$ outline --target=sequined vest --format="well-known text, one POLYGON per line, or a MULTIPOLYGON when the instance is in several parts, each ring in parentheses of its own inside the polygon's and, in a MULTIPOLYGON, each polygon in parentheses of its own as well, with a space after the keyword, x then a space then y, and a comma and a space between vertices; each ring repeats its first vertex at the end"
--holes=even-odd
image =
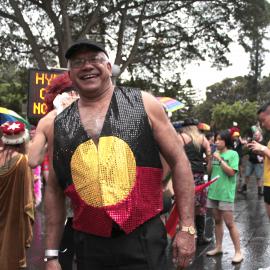
POLYGON ((86 133, 80 120, 77 100, 70 106, 57 116, 54 127, 54 151, 53 164, 59 182, 64 191, 71 199, 74 212, 73 226, 76 230, 110 238, 113 224, 117 224, 127 235, 140 225, 156 215, 162 210, 161 176, 162 172, 158 146, 154 140, 152 131, 145 111, 140 90, 125 88, 115 88, 105 119, 99 139, 98 148, 94 143, 90 136, 86 133))

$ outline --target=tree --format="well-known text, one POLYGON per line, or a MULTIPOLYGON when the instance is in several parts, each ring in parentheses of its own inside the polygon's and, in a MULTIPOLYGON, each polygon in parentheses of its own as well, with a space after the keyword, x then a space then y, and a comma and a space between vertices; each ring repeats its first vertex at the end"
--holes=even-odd
POLYGON ((270 74, 267 76, 263 77, 260 81, 260 87, 261 91, 258 94, 258 103, 261 105, 270 100, 270 74))
POLYGON ((115 63, 121 67, 121 73, 127 69, 135 76, 160 82, 166 76, 176 73, 179 67, 179 60, 183 64, 189 60, 211 58, 215 65, 227 65, 228 61, 224 55, 228 50, 228 45, 232 40, 228 33, 231 29, 236 28, 241 18, 235 15, 237 10, 241 9, 245 10, 245 0, 212 1, 186 0, 167 0, 163 1, 155 0, 103 0, 95 1, 75 0, 71 1, 65 0, 2 0, 0 4, 0 15, 1 37, 0 58, 16 61, 23 65, 35 65, 42 69, 59 63, 60 67, 66 67, 64 53, 73 40, 85 37, 92 38, 105 43, 108 50, 116 48, 115 55, 115 63))
POLYGON ((214 104, 225 102, 229 104, 233 104, 236 101, 240 101, 244 102, 247 101, 247 92, 248 82, 247 77, 243 77, 239 76, 238 77, 232 78, 227 78, 208 87, 207 88, 206 93, 206 97, 207 101, 211 102, 214 104))
POLYGON ((179 76, 176 76, 170 80, 166 81, 162 84, 158 84, 152 83, 146 80, 138 79, 131 78, 131 80, 120 80, 119 85, 130 87, 137 87, 143 90, 151 93, 155 96, 170 97, 179 101, 184 104, 184 108, 180 110, 173 112, 172 117, 173 122, 177 120, 182 120, 187 117, 192 117, 192 112, 196 102, 195 99, 196 94, 190 80, 188 80, 183 84, 181 84, 181 80, 179 76))
POLYGON ((18 71, 14 65, 9 63, 0 65, 2 70, 0 78, 0 101, 1 107, 6 107, 15 111, 20 114, 22 113, 22 105, 26 103, 27 94, 26 94, 27 84, 25 80, 27 76, 27 71, 25 68, 18 71))
POLYGON ((263 0, 247 0, 243 8, 238 10, 236 16, 240 18, 241 26, 241 30, 239 34, 239 41, 247 53, 248 52, 250 55, 250 72, 248 78, 247 98, 251 101, 256 101, 260 90, 259 80, 261 75, 262 68, 264 64, 264 54, 267 50, 263 47, 263 41, 268 38, 266 34, 267 34, 267 28, 270 23, 270 6, 268 2, 263 0))
POLYGON ((212 127, 212 116, 211 114, 213 106, 214 108, 214 103, 211 101, 205 100, 205 101, 201 103, 194 107, 193 106, 192 116, 197 119, 201 122, 203 122, 211 125, 212 127))
POLYGON ((249 130, 252 125, 256 124, 257 120, 257 109, 258 105, 257 102, 247 102, 243 103, 238 101, 233 104, 227 104, 223 102, 214 106, 212 113, 212 123, 215 129, 219 130, 223 129, 227 129, 231 127, 233 122, 237 122, 241 130, 241 134, 246 134, 249 130))

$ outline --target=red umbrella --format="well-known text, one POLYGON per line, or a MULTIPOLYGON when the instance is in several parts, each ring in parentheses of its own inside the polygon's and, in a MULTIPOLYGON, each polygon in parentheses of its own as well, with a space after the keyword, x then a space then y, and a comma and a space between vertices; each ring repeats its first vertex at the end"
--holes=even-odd
MULTIPOLYGON (((176 232, 176 230, 179 218, 178 216, 178 212, 176 206, 176 204, 174 204, 174 205, 165 226, 167 233, 171 236, 169 237, 173 238, 176 232)), ((195 193, 198 193, 202 191, 202 190, 216 181, 217 181, 220 176, 216 176, 216 177, 206 183, 199 185, 195 187, 195 193)))

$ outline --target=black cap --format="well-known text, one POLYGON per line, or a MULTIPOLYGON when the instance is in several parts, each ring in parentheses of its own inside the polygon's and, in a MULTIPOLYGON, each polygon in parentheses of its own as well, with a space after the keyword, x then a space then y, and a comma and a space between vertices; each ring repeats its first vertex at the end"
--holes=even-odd
POLYGON ((68 59, 69 59, 78 51, 83 48, 88 48, 93 50, 100 51, 104 52, 107 56, 108 57, 109 57, 108 54, 105 49, 102 45, 92 41, 85 39, 81 40, 79 40, 72 44, 67 50, 65 54, 65 58, 68 59))
POLYGON ((183 127, 189 126, 193 126, 193 125, 197 126, 199 123, 200 122, 196 119, 192 118, 188 118, 184 120, 182 124, 183 127))

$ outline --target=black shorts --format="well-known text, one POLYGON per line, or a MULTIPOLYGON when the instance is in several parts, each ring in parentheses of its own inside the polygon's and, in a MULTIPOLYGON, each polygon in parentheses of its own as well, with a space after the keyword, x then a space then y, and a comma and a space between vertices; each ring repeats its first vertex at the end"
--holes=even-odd
POLYGON ((264 202, 268 204, 270 204, 270 187, 266 186, 264 186, 264 202))

